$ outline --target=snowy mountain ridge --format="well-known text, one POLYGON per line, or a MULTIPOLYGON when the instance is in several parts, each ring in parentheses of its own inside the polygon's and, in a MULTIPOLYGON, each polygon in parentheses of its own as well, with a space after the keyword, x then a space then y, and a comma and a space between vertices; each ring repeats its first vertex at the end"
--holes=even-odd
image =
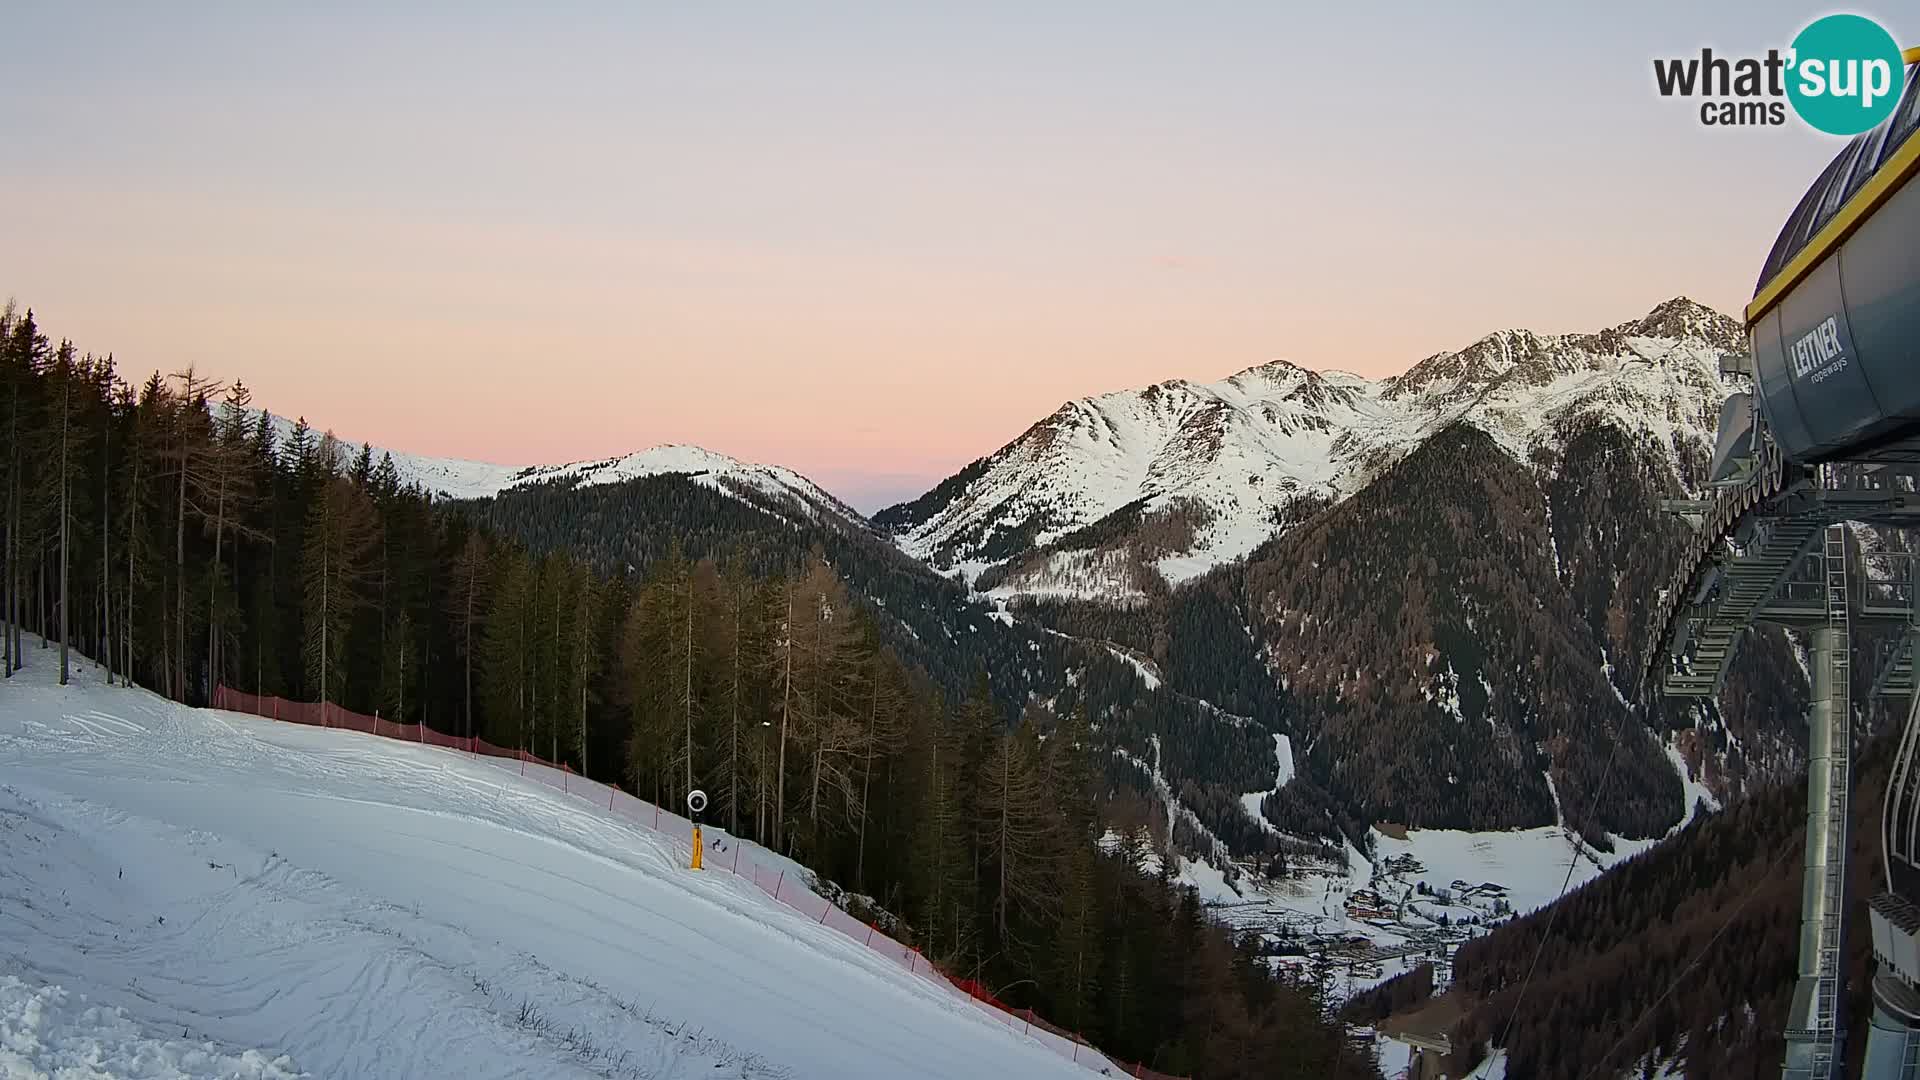
POLYGON ((1720 402, 1735 388, 1720 375, 1720 356, 1744 349, 1738 322, 1682 296, 1661 304, 1644 316, 1591 334, 1542 334, 1524 330, 1496 331, 1461 350, 1431 355, 1401 375, 1375 380, 1337 371, 1315 372, 1279 359, 1208 384, 1178 380, 1070 401, 992 455, 975 462, 925 496, 874 515, 906 551, 944 570, 959 566, 973 576, 995 567, 995 594, 1076 595, 1122 600, 1152 584, 1143 575, 1175 584, 1248 554, 1286 525, 1354 493, 1433 435, 1458 420, 1479 427, 1522 463, 1547 448, 1564 420, 1590 415, 1656 441, 1679 461, 1709 447, 1720 402))
MULTIPOLYGON (((555 483, 586 487, 678 474, 718 491, 796 519, 837 518, 864 525, 864 517, 796 471, 780 466, 755 464, 694 445, 662 444, 619 456, 554 465, 509 465, 431 456, 373 446, 370 451, 375 462, 390 454, 402 483, 416 483, 433 494, 450 499, 483 499, 536 484, 555 483)), ((295 422, 273 414, 275 437, 283 445, 295 429, 295 422)), ((357 454, 359 445, 337 437, 348 460, 357 454)))

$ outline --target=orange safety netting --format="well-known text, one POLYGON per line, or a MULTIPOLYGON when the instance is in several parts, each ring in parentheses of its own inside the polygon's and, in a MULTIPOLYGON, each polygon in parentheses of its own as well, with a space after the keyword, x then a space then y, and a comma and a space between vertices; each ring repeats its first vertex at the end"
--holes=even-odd
MULTIPOLYGON (((776 900, 820 924, 835 929, 913 974, 966 998, 984 1014, 1069 1059, 1099 1070, 1109 1066, 1139 1080, 1185 1080, 1102 1055, 1079 1035, 1045 1021, 1029 1009, 1013 1010, 972 979, 952 978, 913 948, 901 943, 814 893, 804 882, 788 882, 786 868, 761 866, 742 852, 743 845, 735 841, 705 857, 705 867, 745 877, 776 900)), ((682 846, 691 846, 693 823, 687 818, 640 799, 620 789, 580 776, 564 764, 551 763, 523 750, 503 748, 478 738, 447 735, 420 724, 405 724, 352 712, 331 704, 294 702, 272 696, 250 694, 220 685, 214 695, 212 707, 287 722, 342 729, 466 753, 471 756, 513 760, 517 773, 679 841, 682 846)))

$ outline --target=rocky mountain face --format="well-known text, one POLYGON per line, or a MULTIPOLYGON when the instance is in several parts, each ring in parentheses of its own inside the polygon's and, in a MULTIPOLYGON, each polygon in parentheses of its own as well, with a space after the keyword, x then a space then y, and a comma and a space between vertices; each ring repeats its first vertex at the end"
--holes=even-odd
POLYGON ((1634 703, 1627 661, 1646 647, 1647 608, 1676 560, 1685 525, 1658 512, 1657 499, 1687 488, 1660 450, 1589 414, 1560 418, 1548 449, 1524 464, 1505 453, 1491 436, 1463 421, 1435 435, 1364 490, 1257 551, 1236 573, 1254 616, 1253 638, 1267 670, 1285 687, 1301 768, 1361 819, 1437 827, 1503 828, 1567 821, 1602 847, 1606 836, 1657 837, 1685 815, 1687 779, 1723 800, 1753 781, 1784 777, 1800 759, 1806 682, 1779 633, 1760 636, 1742 656, 1717 707, 1634 703))
MULTIPOLYGON (((1630 678, 1647 644, 1649 608, 1673 569, 1687 525, 1660 510, 1660 500, 1699 492, 1721 400, 1739 387, 1720 375, 1720 358, 1744 347, 1734 320, 1679 298, 1637 319, 1588 335, 1501 332, 1377 382, 1271 364, 1207 386, 1175 383, 1073 403, 922 498, 876 517, 910 553, 976 573, 976 587, 1006 600, 1013 615, 1127 650, 1178 692, 1291 737, 1298 778, 1261 805, 1281 836, 1315 836, 1332 816, 1352 836, 1374 822, 1480 830, 1568 822, 1602 848, 1611 836, 1656 837, 1681 820, 1701 793, 1720 800, 1791 774, 1803 758, 1806 677, 1791 641, 1777 630, 1754 635, 1717 703, 1679 705, 1638 700, 1630 678)), ((1168 778, 1190 805, 1224 804, 1229 793, 1213 776, 1168 778)), ((1225 836, 1227 814, 1197 814, 1225 836)))
POLYGON ((1647 610, 1671 570, 1687 525, 1659 511, 1659 499, 1698 491, 1720 400, 1735 387, 1720 377, 1720 356, 1742 348, 1733 320, 1681 298, 1592 335, 1503 331, 1379 381, 1270 363, 1209 385, 1177 381, 1072 403, 920 498, 865 520, 796 474, 682 447, 545 470, 423 461, 413 468, 537 548, 572 547, 607 565, 641 568, 676 545, 693 557, 742 554, 772 573, 817 550, 862 597, 897 648, 957 697, 984 668, 1009 718, 1021 710, 1084 711, 1109 751, 1111 785, 1138 793, 1191 850, 1257 854, 1362 837, 1371 823, 1483 829, 1570 822, 1597 845, 1666 832, 1703 790, 1721 798, 1787 774, 1801 761, 1806 678, 1791 641, 1764 633, 1744 650, 1720 702, 1681 708, 1637 701, 1627 680, 1647 642, 1647 610), (1294 778, 1273 791, 1275 735, 1291 740, 1294 778))
POLYGON ((1480 429, 1511 457, 1526 463, 1579 416, 1595 416, 1658 446, 1678 472, 1707 451, 1719 404, 1732 389, 1719 375, 1719 358, 1744 348, 1736 322, 1680 297, 1634 320, 1591 334, 1542 335, 1527 331, 1498 331, 1459 351, 1430 356, 1399 376, 1377 381, 1272 362, 1206 385, 1181 380, 1069 402, 991 456, 978 460, 922 497, 875 514, 874 523, 895 533, 904 549, 945 570, 960 567, 996 596, 1076 597, 1134 603, 1252 552, 1274 534, 1357 492, 1439 432, 1461 421, 1480 429))

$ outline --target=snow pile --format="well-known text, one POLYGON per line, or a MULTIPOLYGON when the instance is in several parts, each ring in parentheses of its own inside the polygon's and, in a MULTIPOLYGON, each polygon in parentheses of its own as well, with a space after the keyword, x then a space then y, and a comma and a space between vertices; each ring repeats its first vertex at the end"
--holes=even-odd
MULTIPOLYGON (((1084 1077, 1079 1066, 893 960, 769 897, 746 876, 685 870, 686 851, 663 836, 490 762, 431 747, 177 706, 142 691, 109 688, 84 664, 74 687, 55 688, 44 653, 0 692, 0 958, 30 991, 55 983, 102 1012, 35 1030, 96 1024, 124 1045, 132 1030, 184 1035, 174 1051, 291 1062, 315 1077, 571 1077, 760 1080, 812 1077, 1084 1077)), ((769 868, 782 862, 754 847, 749 856, 769 868)))
POLYGON ((94 1005, 56 985, 33 986, 12 975, 0 975, 0 1076, 11 1078, 56 1077, 60 1080, 86 1080, 224 1078, 235 1080, 275 1080, 305 1076, 283 1055, 271 1058, 255 1049, 231 1055, 208 1043, 157 1037, 144 1031, 120 1009, 94 1005))

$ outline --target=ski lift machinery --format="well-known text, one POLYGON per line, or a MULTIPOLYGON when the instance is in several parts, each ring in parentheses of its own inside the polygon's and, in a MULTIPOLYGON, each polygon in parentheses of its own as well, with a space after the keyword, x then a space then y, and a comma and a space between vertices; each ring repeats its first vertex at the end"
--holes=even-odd
POLYGON ((1723 404, 1705 498, 1677 505, 1697 526, 1675 576, 1655 602, 1652 622, 1657 638, 1640 679, 1667 698, 1715 698, 1748 627, 1764 621, 1798 628, 1810 641, 1809 782, 1796 988, 1787 1022, 1783 1078, 1823 1080, 1845 1074, 1847 1021, 1845 986, 1845 890, 1854 697, 1862 685, 1872 697, 1908 702, 1880 828, 1885 886, 1867 905, 1875 968, 1863 1075, 1871 1080, 1920 1079, 1920 731, 1920 696, 1914 688, 1915 645, 1920 641, 1920 585, 1912 529, 1920 529, 1920 181, 1920 72, 1915 48, 1902 101, 1883 125, 1850 141, 1814 183, 1782 228, 1744 315, 1749 353, 1722 357, 1722 372, 1749 377, 1751 392, 1735 394, 1723 404), (1854 677, 1854 631, 1863 624, 1882 625, 1890 642, 1854 677), (1885 551, 1862 552, 1853 524, 1901 531, 1885 551))

